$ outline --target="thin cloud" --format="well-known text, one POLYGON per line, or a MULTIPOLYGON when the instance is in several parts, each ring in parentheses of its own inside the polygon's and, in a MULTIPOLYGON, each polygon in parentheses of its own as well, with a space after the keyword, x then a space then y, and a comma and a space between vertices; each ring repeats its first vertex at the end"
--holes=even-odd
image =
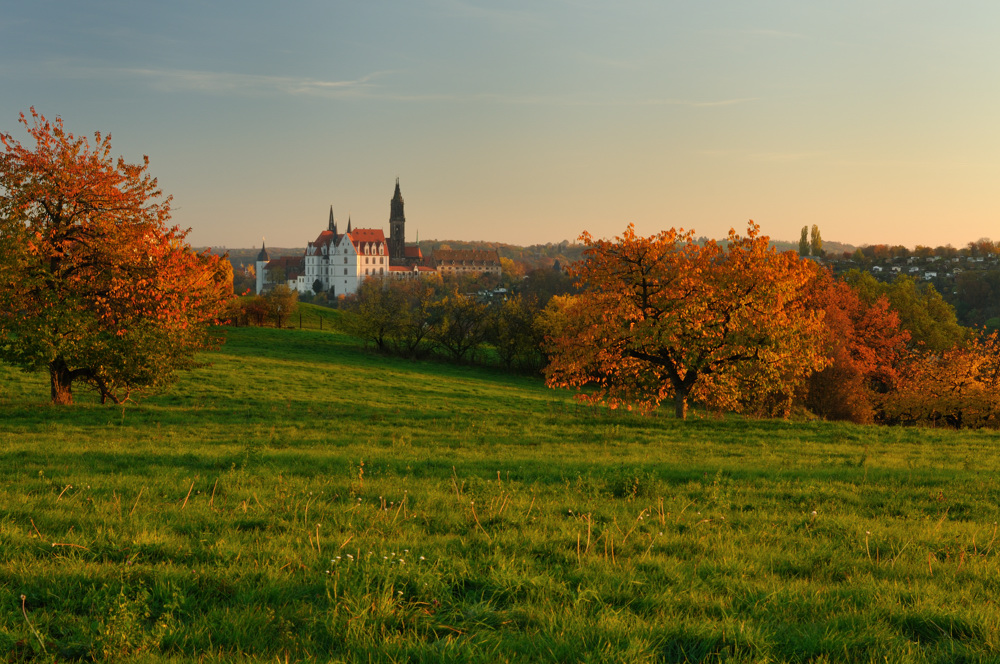
POLYGON ((386 72, 376 72, 357 79, 339 80, 325 80, 301 77, 277 76, 191 70, 130 68, 115 70, 116 74, 137 77, 160 89, 177 90, 187 90, 218 93, 259 94, 278 93, 292 95, 341 96, 358 95, 373 87, 372 80, 386 72))
POLYGON ((522 95, 502 93, 422 93, 409 94, 379 91, 371 95, 386 100, 412 102, 491 103, 524 106, 604 107, 616 107, 669 106, 699 108, 729 106, 752 102, 760 99, 755 97, 709 100, 655 99, 603 98, 598 99, 567 96, 541 95, 522 95))
POLYGON ((0 66, 0 74, 78 80, 103 80, 144 84, 158 90, 174 92, 182 91, 253 96, 286 95, 343 97, 369 95, 377 86, 374 79, 393 73, 386 71, 374 72, 356 79, 328 80, 305 77, 248 74, 199 70, 133 67, 129 68, 98 65, 82 65, 66 60, 50 60, 45 62, 25 63, 21 66, 0 66))

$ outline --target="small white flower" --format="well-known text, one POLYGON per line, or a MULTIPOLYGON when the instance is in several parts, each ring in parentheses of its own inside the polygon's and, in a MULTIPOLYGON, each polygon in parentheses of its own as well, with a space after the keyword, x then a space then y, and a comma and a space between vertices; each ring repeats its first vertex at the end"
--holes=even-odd
POLYGON ((425 557, 424 556, 420 556, 420 560, 425 560, 425 557))

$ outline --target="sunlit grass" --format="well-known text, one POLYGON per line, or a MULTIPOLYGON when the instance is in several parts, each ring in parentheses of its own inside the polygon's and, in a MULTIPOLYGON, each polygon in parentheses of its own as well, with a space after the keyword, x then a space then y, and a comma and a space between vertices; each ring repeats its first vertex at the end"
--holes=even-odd
POLYGON ((0 654, 13 661, 92 660, 521 661, 683 662, 688 661, 995 661, 1000 655, 997 435, 709 417, 683 422, 590 409, 532 379, 468 367, 383 358, 338 332, 236 329, 222 349, 168 393, 126 409, 103 407, 82 394, 73 408, 50 408, 45 378, 0 368, 0 654))

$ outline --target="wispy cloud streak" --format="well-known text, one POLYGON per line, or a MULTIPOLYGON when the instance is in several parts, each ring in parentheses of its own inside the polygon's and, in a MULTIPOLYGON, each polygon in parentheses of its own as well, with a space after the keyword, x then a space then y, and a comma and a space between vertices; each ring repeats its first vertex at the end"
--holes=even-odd
POLYGON ((213 93, 228 93, 258 95, 274 94, 325 96, 343 96, 358 95, 371 90, 374 78, 386 72, 376 72, 357 79, 345 80, 325 80, 301 77, 258 75, 190 70, 129 68, 116 70, 117 75, 136 77, 159 89, 186 90, 213 93))

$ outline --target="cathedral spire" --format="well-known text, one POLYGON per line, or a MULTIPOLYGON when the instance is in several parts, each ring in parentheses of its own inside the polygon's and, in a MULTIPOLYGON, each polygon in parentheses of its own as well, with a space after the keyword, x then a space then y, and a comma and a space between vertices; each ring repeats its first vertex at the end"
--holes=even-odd
POLYGON ((328 230, 334 232, 336 235, 336 222, 335 222, 333 210, 331 204, 330 208, 328 226, 328 230))
POLYGON ((352 232, 352 227, 350 215, 349 216, 349 220, 348 224, 347 231, 348 234, 352 232))
POLYGON ((398 264, 402 264, 405 260, 405 226, 404 203, 398 178, 397 176, 393 198, 390 203, 390 217, 389 221, 390 229, 389 246, 390 262, 394 261, 398 264))

